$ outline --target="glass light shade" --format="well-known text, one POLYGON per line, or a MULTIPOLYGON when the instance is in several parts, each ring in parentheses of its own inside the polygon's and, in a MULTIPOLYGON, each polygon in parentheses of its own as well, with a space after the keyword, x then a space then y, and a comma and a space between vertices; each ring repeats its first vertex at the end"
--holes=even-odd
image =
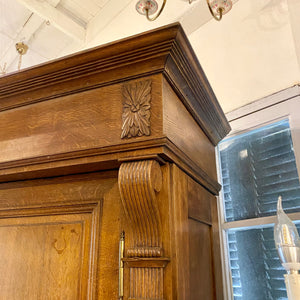
POLYGON ((296 226, 284 212, 282 208, 282 201, 281 196, 278 198, 277 211, 277 221, 274 227, 274 237, 277 250, 282 264, 288 273, 292 273, 300 271, 300 241, 298 232, 296 226))
POLYGON ((154 0, 139 0, 136 5, 136 8, 137 12, 143 15, 147 14, 146 13, 146 8, 148 9, 149 15, 151 15, 155 13, 158 9, 158 5, 156 1, 154 0))
POLYGON ((217 15, 219 14, 219 9, 222 9, 222 13, 223 15, 230 11, 232 7, 232 1, 230 0, 210 0, 209 3, 214 14, 217 15))

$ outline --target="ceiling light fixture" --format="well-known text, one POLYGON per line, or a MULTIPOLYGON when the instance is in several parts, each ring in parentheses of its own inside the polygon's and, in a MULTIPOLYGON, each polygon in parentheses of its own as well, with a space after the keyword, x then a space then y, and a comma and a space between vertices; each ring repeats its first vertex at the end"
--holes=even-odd
POLYGON ((219 21, 222 19, 223 15, 230 11, 232 7, 232 1, 230 0, 207 0, 207 4, 210 12, 212 16, 213 16, 215 20, 219 21))
POLYGON ((15 44, 16 48, 16 49, 19 54, 18 71, 20 71, 22 62, 22 56, 26 54, 28 49, 28 47, 25 43, 21 42, 15 44))
MULTIPOLYGON (((155 16, 151 18, 150 15, 152 15, 156 13, 158 9, 158 3, 154 0, 139 0, 136 5, 136 9, 140 14, 145 15, 146 15, 146 17, 149 21, 153 21, 157 19, 160 15, 162 12, 166 4, 167 0, 163 0, 162 6, 158 12, 155 16)), ((206 0, 210 12, 214 18, 215 20, 219 21, 222 19, 223 15, 227 13, 232 7, 232 1, 230 0, 206 0)), ((188 0, 190 5, 195 0, 188 0)))
POLYGON ((158 3, 154 0, 139 0, 136 5, 136 9, 138 12, 139 13, 143 15, 146 15, 146 17, 149 21, 153 21, 157 19, 159 17, 163 10, 165 6, 167 0, 163 0, 163 3, 158 13, 154 17, 150 18, 150 15, 152 15, 157 12, 158 8, 158 3))
POLYGON ((3 68, 0 64, 0 75, 5 75, 6 73, 6 71, 7 63, 4 63, 3 68))

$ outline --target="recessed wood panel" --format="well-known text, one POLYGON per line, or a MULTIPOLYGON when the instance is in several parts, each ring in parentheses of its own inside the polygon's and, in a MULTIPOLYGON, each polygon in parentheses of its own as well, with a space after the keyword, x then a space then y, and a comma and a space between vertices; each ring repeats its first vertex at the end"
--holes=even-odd
POLYGON ((118 243, 120 231, 120 202, 117 181, 117 175, 115 171, 104 172, 6 183, 0 184, 0 299, 31 299, 35 300, 46 299, 68 299, 72 300, 83 299, 115 299, 118 291, 118 243))
POLYGON ((70 207, 70 212, 75 212, 77 208, 86 211, 90 211, 96 203, 102 200, 106 192, 108 192, 116 181, 117 173, 113 171, 109 172, 84 174, 51 178, 30 180, 2 183, 0 185, 0 216, 4 218, 19 215, 27 216, 30 214, 42 214, 67 212, 70 207))
POLYGON ((211 299, 215 299, 214 283, 213 272, 212 257, 211 240, 211 232, 210 234, 211 227, 207 225, 190 219, 189 222, 189 251, 190 273, 190 290, 192 291, 190 300, 211 299))
POLYGON ((210 224, 212 223, 211 212, 211 202, 214 201, 215 203, 215 196, 213 195, 205 189, 200 185, 196 183, 193 179, 189 178, 188 179, 188 211, 189 217, 205 223, 210 224))
POLYGON ((88 292, 89 259, 89 254, 91 246, 91 215, 87 214, 70 215, 16 218, 0 220, 0 265, 1 299, 68 299, 72 300, 79 299, 86 299, 88 292))

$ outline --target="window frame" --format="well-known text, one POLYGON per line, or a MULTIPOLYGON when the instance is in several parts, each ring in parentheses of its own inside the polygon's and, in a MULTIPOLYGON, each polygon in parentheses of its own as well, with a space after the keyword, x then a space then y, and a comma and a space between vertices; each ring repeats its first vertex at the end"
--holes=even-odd
MULTIPOLYGON (((290 125, 297 170, 300 178, 300 88, 298 84, 294 86, 251 103, 226 114, 228 120, 232 129, 226 138, 229 138, 264 126, 284 119, 288 119, 290 125)), ((219 226, 222 264, 223 286, 224 300, 233 300, 233 291, 231 279, 231 272, 228 246, 226 233, 230 229, 238 228, 245 229, 258 228, 262 226, 273 226, 276 220, 276 216, 271 216, 227 222, 225 220, 223 194, 221 190, 218 201, 219 226)), ((216 153, 217 170, 219 182, 221 182, 220 161, 219 153, 217 146, 216 153)), ((300 212, 287 214, 293 220, 300 220, 300 212)))

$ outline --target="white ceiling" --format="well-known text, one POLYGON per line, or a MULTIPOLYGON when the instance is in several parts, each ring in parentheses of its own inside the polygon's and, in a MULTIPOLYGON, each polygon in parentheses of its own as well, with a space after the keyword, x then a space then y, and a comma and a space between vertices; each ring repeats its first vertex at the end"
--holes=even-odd
MULTIPOLYGON (((22 68, 31 66, 84 49, 96 46, 167 24, 177 21, 181 22, 189 38, 203 68, 221 105, 226 112, 298 83, 300 78, 300 17, 300 0, 235 0, 232 10, 225 16, 221 22, 216 21, 211 17, 205 0, 194 0, 192 4, 185 0, 168 0, 165 9, 160 17, 154 22, 149 22, 135 11, 136 0, 0 0, 0 68, 6 63, 8 73, 16 71, 18 64, 18 56, 15 49, 15 43, 22 41, 29 45, 28 53, 23 57, 22 68)), ((163 0, 157 0, 161 4, 163 0)))

